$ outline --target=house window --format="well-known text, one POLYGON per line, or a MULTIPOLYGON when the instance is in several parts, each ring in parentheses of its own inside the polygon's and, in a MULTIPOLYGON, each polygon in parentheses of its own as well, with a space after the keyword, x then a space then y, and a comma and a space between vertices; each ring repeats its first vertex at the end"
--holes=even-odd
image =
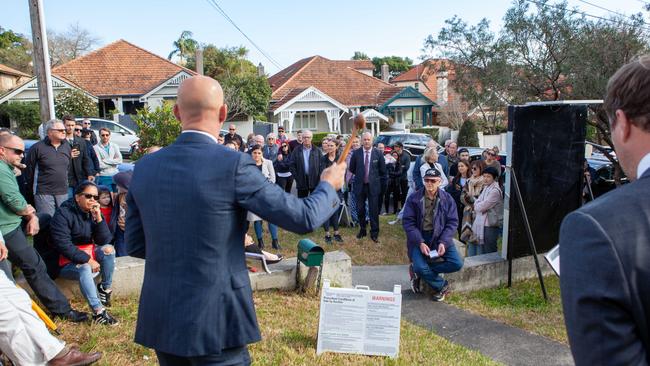
POLYGON ((420 108, 415 108, 414 111, 414 121, 413 121, 415 124, 422 125, 423 120, 422 119, 422 109, 420 108))
POLYGON ((295 114, 294 125, 294 130, 300 129, 317 130, 317 112, 313 111, 308 112, 298 112, 295 114))
POLYGON ((414 87, 416 90, 419 90, 419 83, 417 82, 415 82, 414 87))

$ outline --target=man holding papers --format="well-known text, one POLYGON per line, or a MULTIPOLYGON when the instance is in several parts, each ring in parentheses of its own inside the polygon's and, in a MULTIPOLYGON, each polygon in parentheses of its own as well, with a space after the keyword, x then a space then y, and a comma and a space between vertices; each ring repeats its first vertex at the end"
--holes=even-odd
MULTIPOLYGON (((408 197, 404 207, 403 226, 407 236, 407 246, 409 258, 412 262, 413 271, 416 275, 416 283, 422 278, 434 291, 433 301, 443 301, 449 289, 449 283, 441 277, 439 273, 450 273, 458 271, 463 267, 463 261, 456 250, 453 240, 458 224, 458 216, 455 202, 451 195, 439 188, 442 178, 440 172, 435 169, 428 169, 423 176, 424 187, 408 197)), ((419 282, 415 286, 419 288, 419 282)))

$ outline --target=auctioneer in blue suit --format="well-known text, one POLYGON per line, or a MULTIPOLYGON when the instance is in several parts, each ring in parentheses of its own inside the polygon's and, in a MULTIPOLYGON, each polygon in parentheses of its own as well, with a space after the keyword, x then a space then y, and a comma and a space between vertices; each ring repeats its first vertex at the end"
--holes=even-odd
POLYGON ((130 255, 147 259, 135 337, 137 343, 164 353, 185 357, 219 354, 260 340, 243 245, 246 228, 246 212, 251 211, 265 220, 297 233, 306 233, 319 227, 331 216, 339 205, 337 194, 330 183, 321 182, 309 198, 301 199, 285 193, 282 188, 266 179, 249 156, 218 145, 212 136, 198 131, 184 131, 173 144, 138 161, 129 190, 126 238, 130 255))

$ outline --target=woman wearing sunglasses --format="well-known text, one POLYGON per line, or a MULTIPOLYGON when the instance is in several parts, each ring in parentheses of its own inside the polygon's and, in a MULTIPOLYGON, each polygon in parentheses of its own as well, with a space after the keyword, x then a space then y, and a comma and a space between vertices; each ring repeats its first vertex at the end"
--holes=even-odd
POLYGON ((101 213, 98 188, 94 183, 85 180, 75 188, 74 196, 62 204, 53 216, 50 227, 52 242, 59 254, 60 277, 72 280, 78 280, 81 291, 93 312, 93 319, 96 323, 108 325, 115 325, 119 322, 107 312, 105 307, 110 306, 111 288, 115 257, 115 251, 112 245, 108 244, 111 240, 112 235, 101 213), (97 273, 101 273, 101 282, 95 286, 94 278, 97 273))

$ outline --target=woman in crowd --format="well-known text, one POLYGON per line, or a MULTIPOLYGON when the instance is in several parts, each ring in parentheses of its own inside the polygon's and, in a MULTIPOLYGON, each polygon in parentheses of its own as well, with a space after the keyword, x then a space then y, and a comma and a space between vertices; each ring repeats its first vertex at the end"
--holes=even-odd
POLYGON ((392 194, 393 208, 393 214, 397 214, 399 211, 399 198, 401 197, 400 184, 401 171, 398 160, 399 160, 399 154, 393 150, 390 155, 391 157, 390 162, 386 166, 387 173, 388 177, 387 190, 385 197, 384 203, 386 212, 389 212, 390 199, 392 194))
POLYGON ((501 230, 503 215, 503 197, 502 192, 497 180, 499 175, 497 170, 493 167, 486 167, 483 172, 484 187, 481 193, 474 203, 475 218, 472 226, 472 230, 476 239, 474 246, 476 254, 483 254, 497 251, 497 240, 501 230))
MULTIPOLYGON (((268 180, 275 183, 275 171, 271 161, 263 158, 262 147, 261 145, 253 145, 250 149, 251 156, 257 167, 268 180)), ((249 211, 247 215, 247 219, 249 222, 253 222, 254 228, 260 249, 264 249, 262 220, 260 217, 249 211)), ((268 228, 272 238, 272 248, 277 250, 281 249, 278 239, 278 231, 277 226, 269 222, 268 224, 268 228)))
POLYGON ((475 160, 470 163, 470 167, 471 175, 467 181, 461 193, 461 201, 463 208, 463 214, 461 224, 461 232, 459 237, 461 241, 467 243, 467 256, 477 255, 478 243, 477 243, 472 231, 472 226, 474 222, 475 213, 474 212, 474 203, 479 196, 484 186, 484 180, 482 175, 485 168, 485 164, 483 160, 475 160))
POLYGON ((420 168, 421 176, 424 176, 425 172, 430 169, 434 169, 438 170, 441 174, 442 181, 440 185, 439 189, 445 189, 449 183, 447 178, 442 167, 438 162, 439 155, 435 147, 430 147, 424 150, 423 157, 423 163, 420 168))
POLYGON ((107 312, 105 307, 110 306, 112 278, 115 258, 115 250, 110 244, 112 236, 100 209, 98 188, 93 182, 85 181, 78 185, 74 192, 74 196, 62 204, 57 210, 51 221, 50 227, 52 243, 60 255, 59 259, 60 277, 79 281, 80 289, 93 312, 93 320, 100 324, 115 325, 119 322, 107 312), (98 271, 101 275, 101 282, 95 286, 94 277, 98 271))
MULTIPOLYGON (((322 144, 325 155, 322 156, 322 160, 321 167, 323 170, 330 167, 332 165, 339 159, 338 148, 338 144, 336 139, 328 138, 323 140, 322 144)), ((341 209, 340 204, 339 207, 331 217, 324 223, 323 227, 325 231, 325 241, 328 245, 332 243, 332 237, 330 234, 330 225, 333 229, 334 233, 333 238, 335 242, 342 243, 343 241, 339 231, 339 220, 341 209)), ((339 200, 343 200, 343 195, 340 189, 337 193, 339 200)))
POLYGON ((492 149, 486 149, 485 154, 485 161, 486 167, 494 167, 498 174, 497 178, 497 182, 499 177, 500 176, 502 171, 501 166, 501 164, 497 158, 497 153, 492 149))
POLYGON ((459 224, 458 227, 458 233, 460 238, 462 225, 460 224, 463 218, 464 206, 461 201, 461 195, 463 190, 467 183, 470 178, 471 171, 470 164, 467 160, 460 160, 457 164, 457 174, 452 179, 446 190, 453 197, 457 207, 459 224))
POLYGON ((289 158, 290 152, 289 143, 285 141, 281 143, 280 148, 278 152, 277 158, 273 165, 277 175, 276 183, 281 187, 288 193, 291 193, 291 190, 293 182, 293 178, 291 174, 289 162, 289 158))

